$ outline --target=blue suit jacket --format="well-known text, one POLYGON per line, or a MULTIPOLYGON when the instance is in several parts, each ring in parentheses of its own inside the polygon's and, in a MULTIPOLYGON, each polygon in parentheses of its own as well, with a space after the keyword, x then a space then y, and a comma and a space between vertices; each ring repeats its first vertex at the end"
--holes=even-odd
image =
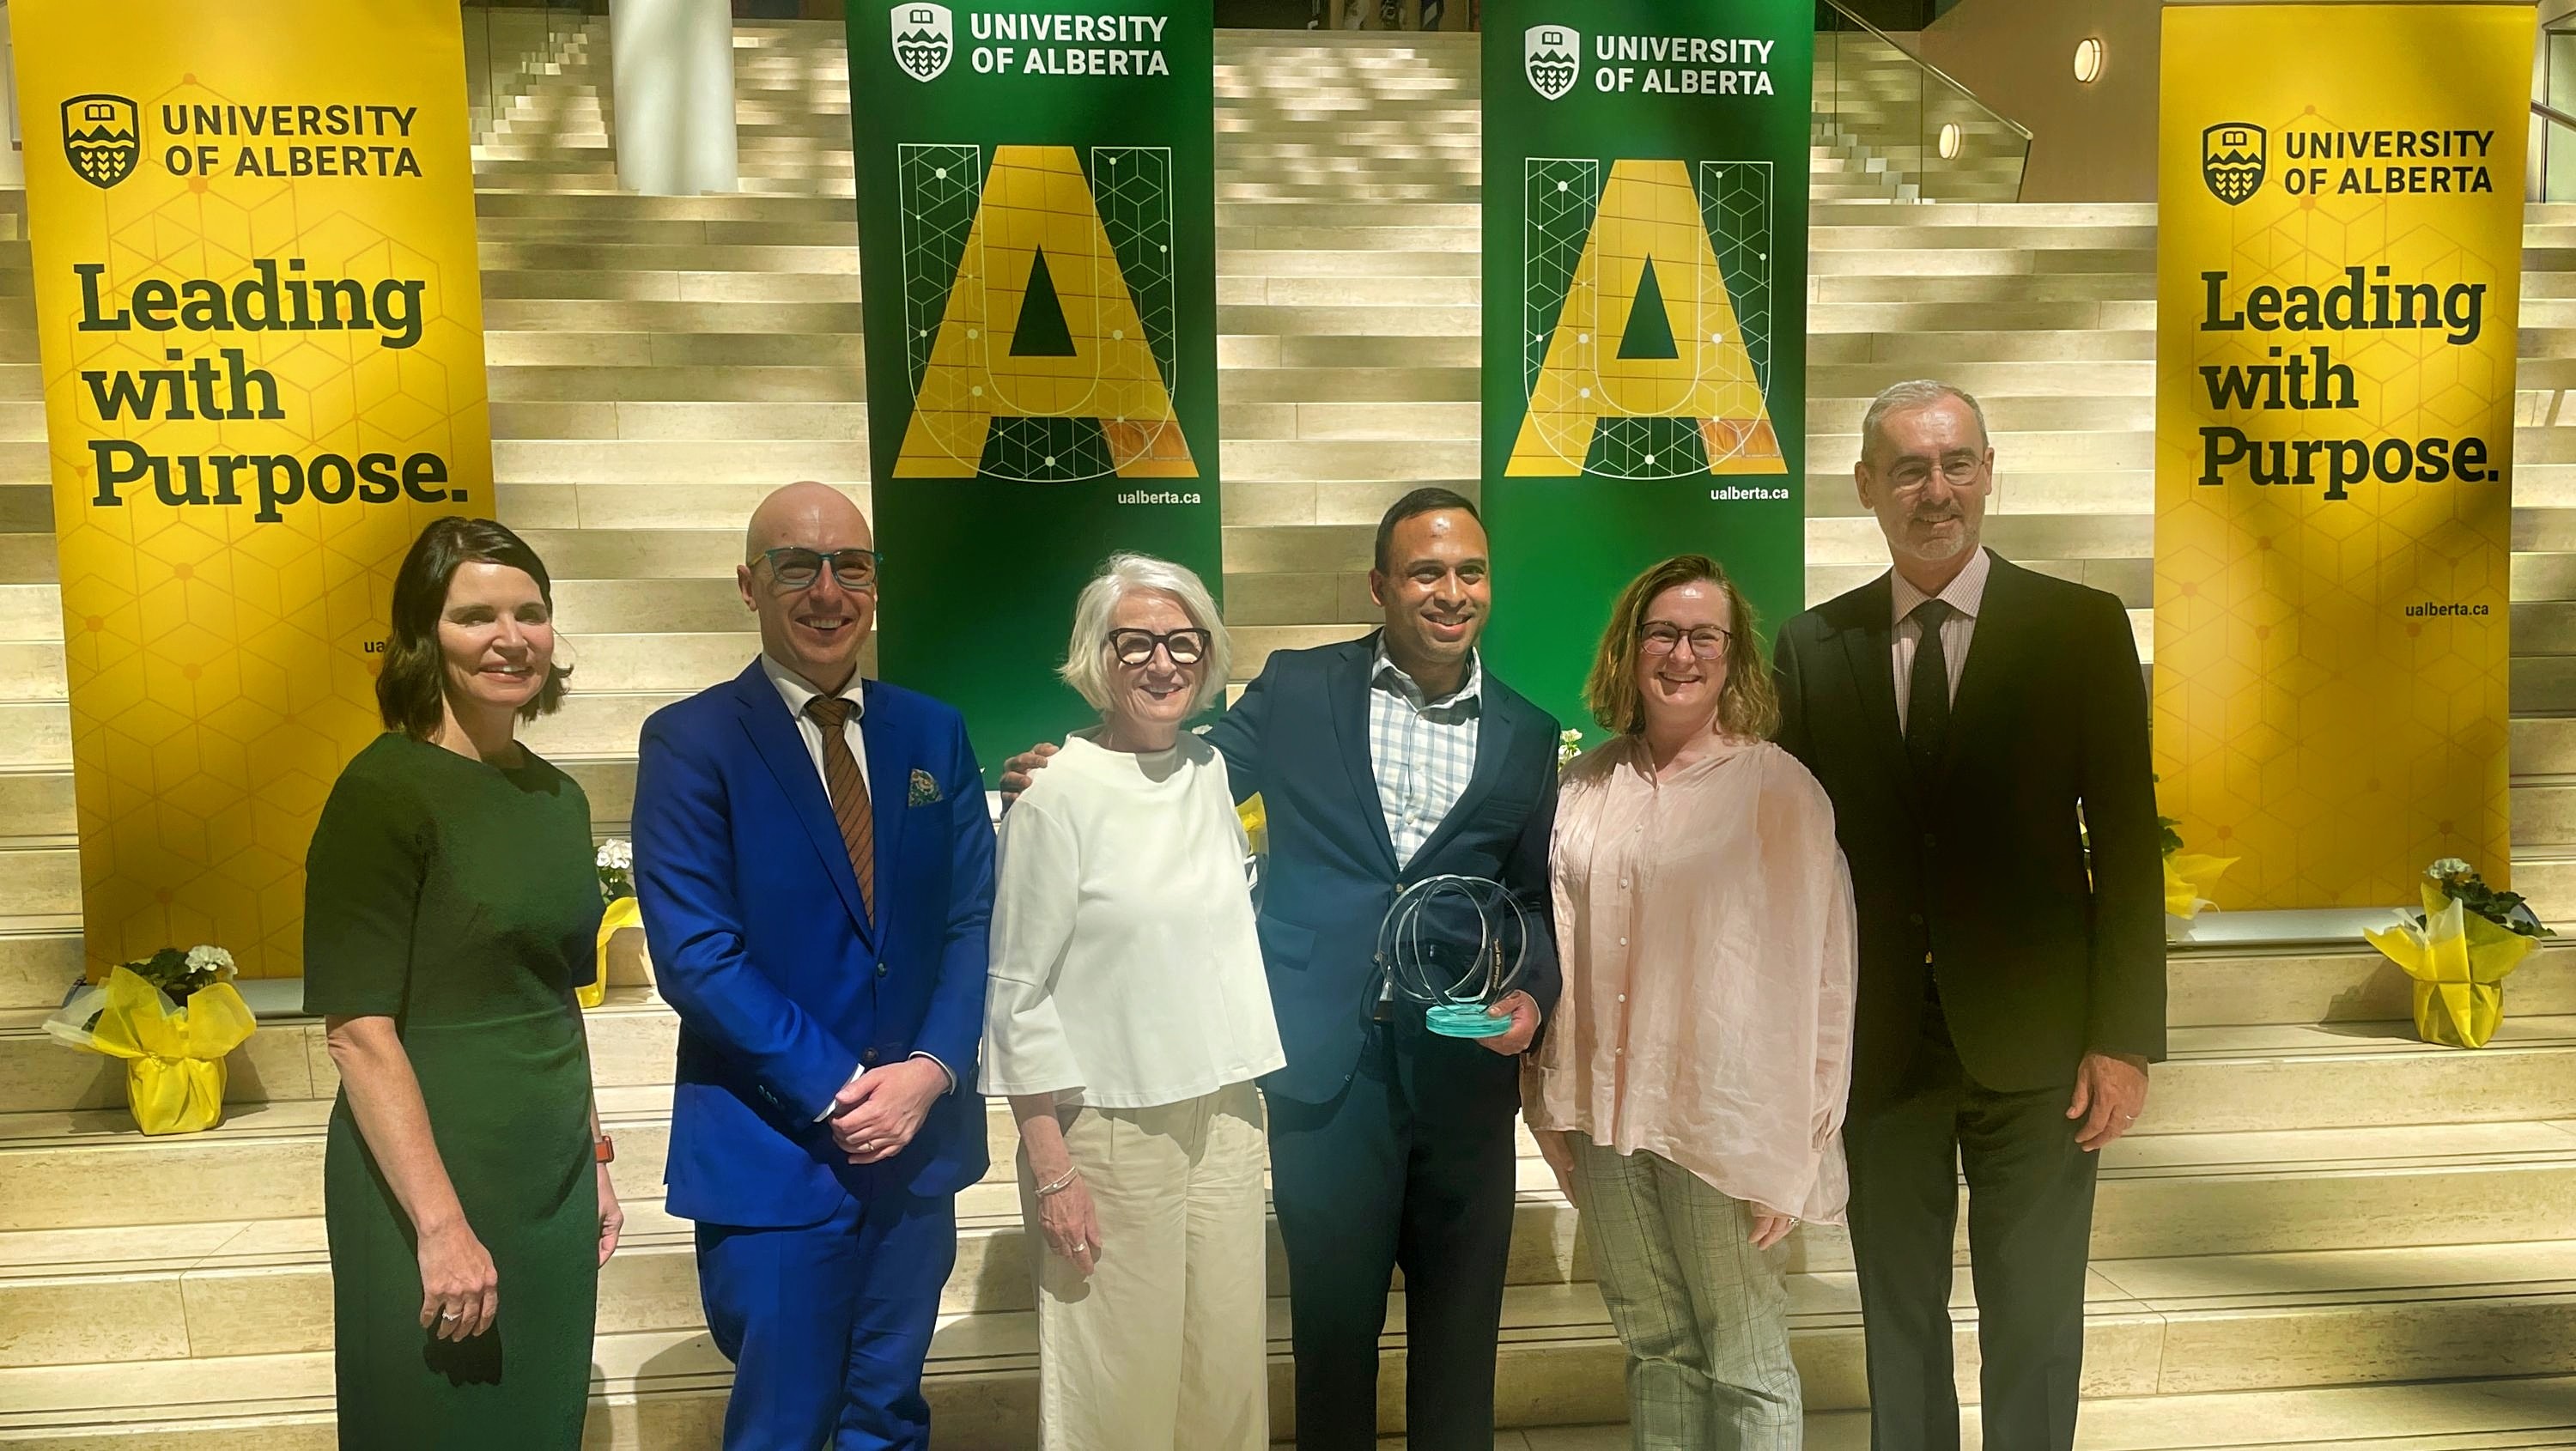
MULTIPOLYGON (((1205 737, 1224 754, 1237 798, 1262 794, 1268 823, 1268 880, 1258 931, 1287 1065, 1261 1081, 1265 1090, 1304 1102, 1328 1102, 1350 1081, 1359 1060, 1382 979, 1373 959, 1379 926, 1401 885, 1443 873, 1503 881, 1533 914, 1525 990, 1548 1012, 1560 990, 1547 859, 1557 795, 1558 725, 1547 713, 1488 674, 1484 675, 1477 755, 1470 786, 1412 861, 1399 867, 1383 813, 1368 741, 1369 672, 1378 636, 1336 645, 1277 654, 1205 737)), ((1512 1059, 1480 1053, 1485 1092, 1517 1100, 1517 1067, 1512 1059)))
POLYGON ((871 924, 823 785, 784 701, 757 661, 738 678, 655 712, 642 733, 633 817, 636 883, 659 989, 682 1019, 667 1174, 667 1208, 676 1216, 728 1225, 779 1227, 819 1223, 849 1194, 949 1195, 980 1178, 988 1165, 984 1104, 974 1090, 983 1012, 995 850, 982 779, 959 712, 930 698, 871 680, 863 684, 862 730, 875 828, 875 920, 871 924), (885 1163, 851 1167, 815 1118, 857 1067, 900 1061, 919 1049, 954 1071, 959 1088, 937 1100, 912 1144, 885 1163))

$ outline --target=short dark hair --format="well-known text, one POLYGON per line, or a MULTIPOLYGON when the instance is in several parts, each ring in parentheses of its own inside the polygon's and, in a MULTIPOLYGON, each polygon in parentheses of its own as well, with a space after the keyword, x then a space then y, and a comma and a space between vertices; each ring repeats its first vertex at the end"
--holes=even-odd
MULTIPOLYGON (((445 665, 438 637, 439 623, 454 575, 465 562, 482 562, 519 569, 532 577, 551 614, 551 579, 539 555, 508 527, 489 519, 448 516, 431 521, 414 542, 398 570, 393 591, 390 629, 375 689, 384 726, 425 742, 435 738, 444 722, 445 665)), ((521 713, 529 721, 560 708, 571 667, 556 664, 535 699, 521 713)))
POLYGON ((1428 513, 1449 510, 1463 511, 1481 526, 1481 518, 1475 502, 1449 488, 1434 485, 1416 488, 1400 498, 1385 512, 1377 529, 1374 545, 1373 568, 1380 573, 1390 572, 1389 550, 1392 533, 1403 521, 1428 513))

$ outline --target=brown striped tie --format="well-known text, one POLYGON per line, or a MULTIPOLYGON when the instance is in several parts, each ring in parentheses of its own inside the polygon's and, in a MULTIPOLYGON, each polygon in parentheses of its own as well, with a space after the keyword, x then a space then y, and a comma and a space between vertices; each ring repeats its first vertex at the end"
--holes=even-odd
POLYGON ((850 747, 844 728, 853 704, 844 698, 818 696, 807 703, 806 711, 821 727, 825 784, 868 915, 873 919, 874 875, 874 836, 871 804, 866 780, 850 747))

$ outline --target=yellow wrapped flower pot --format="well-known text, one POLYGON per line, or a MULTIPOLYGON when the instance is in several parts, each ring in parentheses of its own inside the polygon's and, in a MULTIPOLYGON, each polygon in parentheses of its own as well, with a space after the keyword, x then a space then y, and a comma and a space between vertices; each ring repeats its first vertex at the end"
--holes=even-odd
POLYGON ((2222 874, 2241 859, 2175 850, 2163 855, 2165 908, 2168 915, 2189 920, 2216 906, 2207 895, 2222 874))
POLYGON ((128 1104, 140 1129, 149 1136, 211 1129, 222 1121, 228 1055, 253 1033, 256 1020, 238 991, 227 981, 194 990, 183 1006, 128 968, 112 969, 90 1035, 90 1050, 126 1059, 128 1104))
POLYGON ((2418 1035, 2428 1043, 2474 1048, 2485 1046, 2502 1022, 2502 981, 2529 953, 2535 940, 2471 912, 2435 880, 2421 884, 2425 911, 2422 923, 2407 918, 2387 929, 2365 931, 2366 939, 2413 978, 2413 1014, 2418 1035))
POLYGON ((594 1009, 603 1005, 610 978, 613 944, 619 933, 628 929, 641 930, 640 902, 633 895, 617 897, 606 905, 596 939, 596 970, 592 982, 575 990, 581 1008, 594 1009))

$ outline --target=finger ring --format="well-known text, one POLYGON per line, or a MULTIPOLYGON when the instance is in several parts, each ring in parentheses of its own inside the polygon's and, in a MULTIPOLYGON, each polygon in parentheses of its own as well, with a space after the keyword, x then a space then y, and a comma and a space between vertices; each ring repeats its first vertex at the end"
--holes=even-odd
POLYGON ((460 1313, 454 1310, 449 1310, 442 1313, 441 1318, 443 1320, 452 1321, 460 1318, 460 1313))

